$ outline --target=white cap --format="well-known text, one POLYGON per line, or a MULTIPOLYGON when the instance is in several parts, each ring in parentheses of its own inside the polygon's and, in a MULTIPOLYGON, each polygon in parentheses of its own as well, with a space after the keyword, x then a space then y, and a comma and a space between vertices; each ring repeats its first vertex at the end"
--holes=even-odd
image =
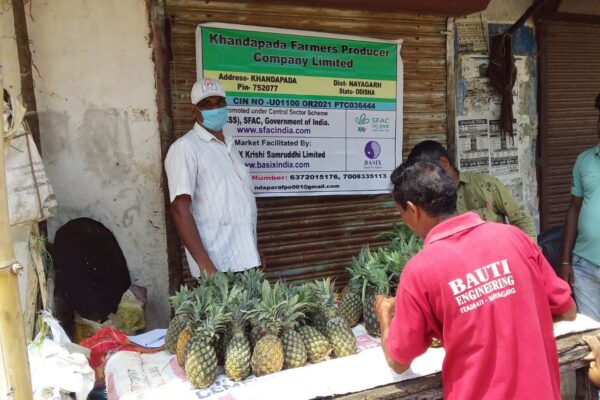
POLYGON ((221 83, 215 80, 208 78, 204 78, 197 81, 193 86, 191 92, 191 101, 194 105, 206 98, 212 96, 227 97, 223 87, 221 83))

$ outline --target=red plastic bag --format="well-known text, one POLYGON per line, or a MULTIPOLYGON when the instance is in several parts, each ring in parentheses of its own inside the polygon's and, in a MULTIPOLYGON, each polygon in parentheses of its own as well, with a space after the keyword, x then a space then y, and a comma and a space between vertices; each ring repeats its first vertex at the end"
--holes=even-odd
POLYGON ((103 327, 94 335, 82 341, 80 345, 90 349, 90 355, 89 362, 95 373, 96 385, 104 384, 104 368, 106 361, 111 353, 118 351, 131 351, 143 353, 151 353, 161 351, 163 348, 153 349, 148 349, 140 346, 130 341, 124 332, 108 327, 103 327))

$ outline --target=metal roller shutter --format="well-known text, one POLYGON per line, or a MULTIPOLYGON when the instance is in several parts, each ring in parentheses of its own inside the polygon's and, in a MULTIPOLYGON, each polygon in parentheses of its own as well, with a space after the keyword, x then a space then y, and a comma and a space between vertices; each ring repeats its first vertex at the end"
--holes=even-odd
MULTIPOLYGON (((204 2, 188 0, 166 0, 166 13, 171 25, 171 44, 173 55, 170 72, 173 110, 173 126, 176 138, 185 134, 191 127, 189 91, 195 79, 195 59, 194 32, 197 24, 207 22, 220 22, 347 34, 391 39, 402 38, 404 42, 401 52, 404 64, 404 139, 403 146, 405 154, 417 143, 424 139, 447 140, 446 83, 446 17, 414 15, 390 12, 378 12, 305 7, 245 2, 204 2)), ((339 285, 348 280, 345 269, 364 244, 376 247, 385 242, 375 235, 391 228, 391 223, 398 219, 390 195, 374 196, 338 196, 298 197, 258 199, 259 215, 259 244, 268 259, 268 278, 280 277, 292 281, 308 280, 323 276, 334 277, 339 285)), ((189 278, 184 272, 184 279, 189 278)))
POLYGON ((540 110, 540 197, 541 225, 542 229, 564 224, 567 209, 569 204, 573 165, 578 154, 598 143, 596 131, 598 112, 594 107, 594 101, 600 90, 600 25, 591 25, 571 22, 553 21, 543 21, 540 26, 540 110))

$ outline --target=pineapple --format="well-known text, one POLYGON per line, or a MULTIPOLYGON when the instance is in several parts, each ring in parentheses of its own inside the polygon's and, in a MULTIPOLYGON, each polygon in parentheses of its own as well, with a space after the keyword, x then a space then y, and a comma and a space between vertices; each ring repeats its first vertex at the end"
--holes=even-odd
POLYGON ((186 286, 181 286, 180 290, 173 296, 170 299, 171 304, 174 311, 174 318, 170 321, 165 338, 165 349, 171 353, 175 353, 178 339, 180 332, 184 329, 188 322, 193 309, 192 307, 193 299, 193 291, 189 290, 186 286))
POLYGON ((312 282, 312 286, 315 296, 326 319, 326 336, 333 348, 334 354, 338 357, 343 357, 356 353, 356 339, 351 328, 345 320, 338 315, 335 303, 335 294, 333 282, 329 279, 312 282))
POLYGON ((298 331, 302 337, 303 342, 304 342, 309 360, 313 363, 316 363, 325 360, 330 354, 332 350, 331 345, 325 336, 321 334, 318 330, 308 325, 304 325, 299 328, 298 331))
POLYGON ((387 237, 391 239, 386 248, 380 252, 379 257, 381 262, 385 264, 390 280, 391 291, 395 291, 397 287, 402 270, 407 262, 411 258, 420 251, 423 246, 423 241, 417 236, 404 224, 394 223, 392 231, 381 234, 380 237, 387 237))
MULTIPOLYGON (((235 285, 235 275, 232 273, 218 273, 214 275, 214 287, 217 293, 216 295, 219 302, 225 306, 227 310, 231 312, 238 297, 241 293, 242 287, 235 285)), ((232 335, 232 327, 229 323, 226 327, 224 334, 220 335, 215 345, 216 353, 217 353, 218 365, 224 366, 227 347, 232 335)))
MULTIPOLYGON (((262 284, 264 280, 264 273, 258 270, 249 270, 237 275, 237 282, 242 288, 248 292, 248 298, 253 299, 260 299, 262 284)), ((251 349, 254 349, 256 343, 264 335, 264 326, 255 319, 249 319, 251 323, 248 327, 249 331, 247 332, 250 340, 251 349)))
POLYGON ((297 330, 298 320, 304 316, 304 311, 307 307, 307 304, 303 302, 300 296, 295 289, 290 287, 287 292, 287 300, 283 320, 283 331, 281 338, 284 354, 284 368, 288 369, 300 367, 306 364, 307 360, 307 352, 302 337, 297 330))
POLYGON ((211 287, 198 287, 194 292, 193 302, 191 302, 192 306, 192 312, 189 317, 188 323, 181 331, 178 338, 176 348, 176 353, 178 364, 183 367, 185 359, 187 342, 190 340, 195 329, 200 323, 204 317, 206 307, 213 301, 214 291, 211 287))
POLYGON ((282 343, 278 336, 282 327, 282 317, 286 303, 282 298, 282 285, 276 282, 272 287, 267 281, 263 281, 261 288, 261 299, 257 304, 251 315, 254 320, 264 322, 265 334, 261 339, 257 341, 252 354, 251 362, 252 370, 256 376, 261 376, 280 371, 283 367, 284 356, 282 343))
MULTIPOLYGON (((353 268, 347 269, 351 272, 352 278, 342 292, 338 313, 346 320, 350 327, 353 327, 359 323, 362 317, 363 308, 361 294, 361 283, 358 279, 354 279, 353 268)), ((358 261, 355 257, 353 260, 353 264, 358 263, 358 261)))
POLYGON ((360 321, 362 317, 362 302, 359 290, 350 289, 350 284, 342 294, 340 304, 338 312, 346 321, 350 327, 356 326, 360 321))
POLYGON ((252 355, 249 341, 246 335, 246 328, 248 316, 248 311, 252 305, 247 291, 240 293, 232 307, 231 337, 226 348, 225 359, 225 372, 227 377, 234 381, 241 381, 249 375, 251 370, 250 360, 252 355))
POLYGON ((307 351, 302 337, 295 327, 285 327, 281 337, 284 353, 284 368, 288 369, 300 367, 306 364, 308 357, 307 351))
POLYGON ((364 322, 365 328, 369 335, 376 337, 380 336, 381 334, 379 321, 375 313, 374 307, 376 296, 385 291, 379 290, 372 286, 369 286, 367 289, 363 305, 363 310, 364 322))
POLYGON ((379 322, 375 314, 374 307, 375 296, 378 294, 389 294, 390 288, 387 272, 385 266, 376 255, 371 252, 366 245, 361 251, 357 259, 355 259, 350 270, 352 277, 353 284, 361 287, 361 293, 363 308, 363 318, 365 323, 365 327, 368 333, 373 336, 380 336, 380 330, 379 322))
POLYGON ((327 318, 324 313, 320 310, 313 314, 312 313, 311 322, 311 326, 312 326, 317 329, 320 333, 326 336, 327 334, 327 318))
POLYGON ((231 320, 231 314, 225 311, 225 305, 216 303, 212 303, 206 307, 206 317, 197 326, 192 337, 186 345, 184 369, 189 381, 197 388, 205 388, 211 385, 215 381, 217 374, 217 357, 214 344, 219 334, 223 334, 226 324, 231 320))
POLYGON ((327 321, 320 307, 311 283, 306 283, 296 288, 296 291, 302 302, 306 304, 306 309, 305 311, 308 318, 305 322, 314 328, 316 328, 322 335, 326 336, 326 325, 327 321))
POLYGON ((366 288, 363 304, 363 316, 365 323, 365 328, 371 336, 380 336, 380 325, 374 309, 376 296, 379 294, 389 295, 390 291, 389 281, 385 270, 378 267, 369 270, 368 273, 370 285, 366 288))
MULTIPOLYGON (((316 363, 325 359, 330 355, 332 348, 325 335, 323 334, 317 329, 309 325, 313 318, 302 319, 303 325, 297 329, 302 339, 306 349, 308 358, 312 363, 316 363)), ((296 291, 302 303, 306 304, 306 313, 313 316, 319 312, 319 309, 315 295, 310 283, 306 283, 296 288, 296 291)))
POLYGON ((185 349, 187 344, 192 337, 193 329, 193 323, 189 321, 185 327, 179 334, 177 343, 176 348, 176 358, 178 363, 182 368, 184 365, 184 361, 185 349))
POLYGON ((253 349, 255 348, 256 344, 265 334, 266 330, 263 322, 261 321, 253 320, 251 329, 249 333, 249 339, 252 350, 253 349))
POLYGON ((251 362, 252 369, 255 375, 258 377, 281 371, 283 367, 284 356, 283 351, 283 347, 280 339, 271 332, 264 336, 257 342, 252 355, 251 362))

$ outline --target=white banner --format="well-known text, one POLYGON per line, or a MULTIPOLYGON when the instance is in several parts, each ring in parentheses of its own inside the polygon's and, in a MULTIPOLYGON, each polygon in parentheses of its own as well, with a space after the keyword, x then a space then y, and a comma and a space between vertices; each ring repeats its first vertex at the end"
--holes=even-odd
POLYGON ((227 136, 233 138, 235 146, 251 174, 256 197, 388 193, 391 187, 390 174, 401 161, 402 131, 402 61, 399 54, 401 42, 310 32, 221 24, 207 24, 198 26, 196 35, 198 76, 219 79, 227 91, 229 119, 224 131, 227 136))

